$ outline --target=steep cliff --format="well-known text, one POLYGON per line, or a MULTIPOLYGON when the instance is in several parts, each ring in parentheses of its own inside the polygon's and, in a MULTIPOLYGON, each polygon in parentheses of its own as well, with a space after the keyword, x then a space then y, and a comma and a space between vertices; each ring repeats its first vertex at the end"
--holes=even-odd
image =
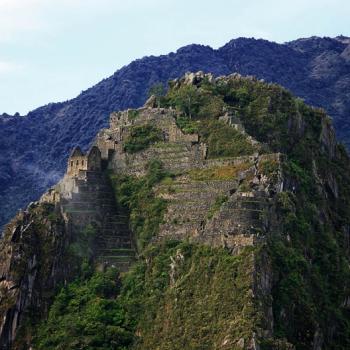
POLYGON ((109 127, 99 132, 88 154, 76 149, 70 156, 65 177, 34 206, 37 212, 22 213, 7 229, 1 250, 11 252, 22 246, 25 268, 10 262, 21 254, 3 254, 1 303, 4 320, 1 330, 5 347, 16 336, 15 349, 31 344, 37 349, 80 348, 116 349, 347 349, 350 344, 349 308, 350 286, 349 252, 350 162, 344 147, 338 144, 329 119, 322 110, 309 107, 281 87, 238 75, 217 78, 200 72, 169 82, 169 90, 165 96, 152 96, 143 108, 112 113, 109 127), (43 271, 33 268, 44 244, 31 238, 34 233, 44 239, 51 234, 58 237, 49 243, 50 254, 43 271), (43 208, 53 208, 60 226, 52 226, 51 217, 43 208), (50 295, 35 294, 43 283, 50 284, 50 295), (42 224, 31 231, 26 228, 31 220, 42 224), (55 261, 67 261, 67 253, 73 264, 56 266, 55 261), (32 304, 39 314, 36 318, 29 316, 32 304), (68 281, 62 289, 54 288, 63 281, 68 281), (21 237, 14 240, 16 229, 21 237), (118 275, 114 268, 125 272, 118 275))
POLYGON ((188 72, 201 70, 218 75, 237 72, 246 75, 253 75, 260 79, 281 84, 312 105, 324 108, 333 119, 338 135, 343 142, 349 144, 349 82, 349 46, 348 37, 324 38, 313 37, 284 44, 278 44, 264 40, 240 38, 231 41, 217 50, 201 45, 189 45, 167 55, 146 57, 135 61, 124 67, 108 78, 69 101, 46 105, 31 112, 26 116, 0 116, 0 226, 4 225, 15 213, 19 208, 23 208, 31 201, 35 200, 62 176, 70 150, 78 144, 86 150, 100 128, 108 126, 108 114, 116 110, 141 106, 145 102, 149 88, 158 81, 165 83, 188 72))

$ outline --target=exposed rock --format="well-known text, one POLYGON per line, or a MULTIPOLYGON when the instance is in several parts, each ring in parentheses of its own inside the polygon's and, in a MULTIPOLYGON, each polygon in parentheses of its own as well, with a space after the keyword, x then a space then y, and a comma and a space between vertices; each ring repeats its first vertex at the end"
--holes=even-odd
POLYGON ((146 101, 144 106, 148 108, 156 108, 157 106, 157 102, 156 97, 157 96, 153 95, 149 97, 147 101, 146 101))
POLYGON ((49 206, 38 204, 21 213, 6 227, 4 238, 0 244, 1 255, 0 260, 0 301, 1 305, 0 312, 0 339, 1 349, 8 349, 15 339, 18 329, 28 317, 35 317, 45 314, 56 287, 71 275, 70 267, 66 262, 65 249, 69 243, 70 235, 65 222, 57 210, 49 206), (56 218, 51 221, 46 216, 51 213, 56 218))

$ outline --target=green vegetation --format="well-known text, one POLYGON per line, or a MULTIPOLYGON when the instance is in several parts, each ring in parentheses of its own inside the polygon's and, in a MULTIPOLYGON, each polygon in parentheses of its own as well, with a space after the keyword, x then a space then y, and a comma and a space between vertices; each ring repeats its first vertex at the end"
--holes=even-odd
POLYGON ((185 116, 179 116, 178 118, 177 116, 176 122, 177 126, 186 134, 192 134, 197 133, 199 132, 198 127, 198 122, 194 121, 189 118, 185 116))
POLYGON ((247 136, 220 121, 214 120, 210 121, 204 121, 200 124, 199 133, 202 139, 208 146, 208 158, 235 157, 253 154, 257 149, 247 140, 247 136))
POLYGON ((171 241, 148 247, 139 263, 119 280, 115 270, 108 270, 104 273, 95 273, 84 279, 79 279, 63 288, 56 297, 49 313, 48 320, 43 322, 37 329, 36 345, 38 349, 109 349, 140 349, 145 350, 158 349, 214 349, 219 347, 228 350, 233 348, 240 339, 249 340, 253 331, 255 322, 259 316, 255 311, 251 291, 252 284, 253 252, 249 247, 236 256, 232 256, 227 250, 171 241))
POLYGON ((61 290, 55 298, 54 302, 50 309, 48 319, 41 323, 38 328, 38 333, 35 341, 37 349, 49 350, 58 349, 106 349, 124 350, 132 343, 134 336, 134 327, 128 323, 126 312, 117 298, 119 291, 120 283, 118 279, 118 272, 114 269, 109 269, 105 273, 97 272, 85 279, 79 279, 71 283, 66 287, 61 290))
MULTIPOLYGON (((350 346, 350 325, 348 311, 341 306, 350 290, 350 271, 340 232, 334 232, 329 224, 323 225, 320 221, 320 213, 311 194, 312 190, 301 186, 297 196, 289 192, 282 192, 279 196, 279 211, 281 218, 282 232, 290 238, 287 240, 280 236, 273 237, 269 243, 270 254, 278 281, 273 290, 275 329, 276 336, 286 338, 295 345, 297 349, 309 349, 313 339, 314 333, 317 329, 326 330, 331 324, 335 330, 332 338, 325 338, 325 343, 333 349, 344 349, 350 346)), ((299 174, 301 185, 305 180, 307 174, 299 174)))
POLYGON ((110 175, 115 192, 117 202, 123 207, 127 208, 130 214, 130 224, 136 239, 139 252, 149 243, 151 238, 155 236, 158 231, 159 226, 163 220, 163 216, 166 208, 166 201, 160 198, 156 198, 154 192, 153 187, 161 181, 170 176, 162 167, 161 161, 154 160, 149 163, 147 175, 140 178, 129 176, 120 176, 110 175))
MULTIPOLYGON (((218 135, 217 140, 226 135, 224 129, 233 129, 228 126, 220 128, 218 123, 210 124, 226 112, 240 119, 248 133, 260 142, 268 145, 270 150, 289 153, 294 147, 293 151, 302 152, 306 144, 313 149, 319 148, 319 136, 321 129, 321 120, 326 118, 323 111, 309 107, 300 100, 295 98, 286 90, 275 84, 267 84, 256 80, 241 78, 234 79, 224 79, 211 83, 206 78, 195 85, 171 84, 169 89, 162 101, 162 106, 176 108, 186 118, 198 121, 207 121, 208 125, 203 125, 202 132, 210 133, 211 127, 215 127, 217 132, 224 135, 218 135), (300 118, 306 118, 305 130, 300 130, 300 118)), ((252 151, 245 143, 241 148, 246 154, 252 151)), ((178 125, 185 130, 188 124, 182 120, 178 125)), ((225 141, 230 142, 230 134, 225 141)), ((240 140, 234 140, 243 143, 244 137, 240 140)))
POLYGON ((151 87, 148 94, 149 97, 153 95, 156 99, 156 101, 158 108, 160 107, 162 100, 163 97, 165 93, 165 89, 163 84, 162 82, 158 82, 151 87))
POLYGON ((204 81, 199 86, 187 85, 182 85, 179 87, 171 87, 167 94, 163 99, 163 107, 171 106, 177 109, 181 112, 181 116, 177 118, 177 125, 181 128, 184 133, 199 133, 202 139, 208 146, 208 154, 209 158, 227 157, 233 157, 245 155, 249 155, 258 150, 258 147, 252 145, 245 134, 216 119, 230 110, 234 110, 225 100, 225 95, 229 93, 229 90, 219 89, 215 85, 204 81))
POLYGON ((262 160, 259 164, 259 171, 261 171, 261 173, 267 176, 271 176, 278 172, 280 165, 280 163, 275 159, 264 159, 266 160, 262 160))
POLYGON ((183 85, 180 89, 176 90, 170 90, 168 93, 167 98, 171 100, 171 104, 175 107, 190 119, 194 116, 198 115, 198 112, 201 106, 202 98, 200 91, 195 87, 191 85, 183 85))
POLYGON ((134 126, 131 128, 129 137, 125 141, 124 146, 124 150, 129 153, 134 153, 138 152, 147 148, 151 145, 162 140, 162 134, 160 130, 154 126, 150 125, 143 125, 141 126, 134 126))

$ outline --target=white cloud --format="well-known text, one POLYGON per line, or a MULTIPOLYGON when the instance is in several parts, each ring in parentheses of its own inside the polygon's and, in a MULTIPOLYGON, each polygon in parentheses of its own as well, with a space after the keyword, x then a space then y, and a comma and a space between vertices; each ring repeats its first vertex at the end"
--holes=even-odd
POLYGON ((18 36, 30 32, 37 30, 41 27, 41 23, 40 19, 38 15, 38 11, 40 7, 44 2, 43 0, 0 0, 0 41, 9 41, 18 36))

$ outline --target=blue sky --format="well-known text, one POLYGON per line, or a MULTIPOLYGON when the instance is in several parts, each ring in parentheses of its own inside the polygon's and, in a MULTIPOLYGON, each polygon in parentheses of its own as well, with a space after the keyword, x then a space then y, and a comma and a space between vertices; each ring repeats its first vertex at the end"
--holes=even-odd
POLYGON ((344 0, 197 0, 0 0, 0 112, 25 114, 30 110, 50 102, 62 101, 74 97, 84 90, 133 60, 148 55, 166 54, 188 44, 194 43, 207 44, 217 49, 231 39, 241 36, 263 38, 279 42, 283 42, 314 35, 325 36, 350 35, 350 0, 344 0))

